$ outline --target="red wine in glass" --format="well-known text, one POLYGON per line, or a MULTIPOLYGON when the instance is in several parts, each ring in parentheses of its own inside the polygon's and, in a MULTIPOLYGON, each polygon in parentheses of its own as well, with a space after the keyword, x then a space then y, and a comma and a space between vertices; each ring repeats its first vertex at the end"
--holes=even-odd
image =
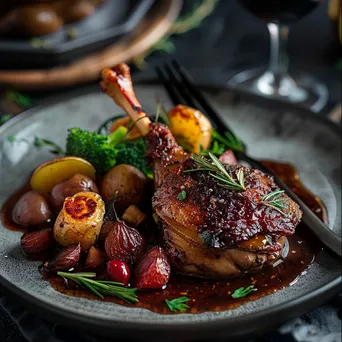
POLYGON ((267 70, 263 72, 259 69, 245 70, 234 75, 228 84, 235 87, 239 87, 243 90, 257 94, 261 96, 275 98, 280 100, 299 104, 310 109, 315 112, 321 111, 327 102, 328 98, 328 91, 326 86, 318 82, 310 75, 297 72, 293 75, 289 75, 288 58, 286 46, 289 30, 289 26, 311 12, 315 7, 323 2, 323 0, 238 0, 242 7, 256 16, 266 23, 270 36, 270 58, 267 70))
POLYGON ((288 25, 293 23, 293 22, 297 21, 310 12, 322 1, 320 0, 238 0, 247 10, 266 22, 275 22, 288 25))

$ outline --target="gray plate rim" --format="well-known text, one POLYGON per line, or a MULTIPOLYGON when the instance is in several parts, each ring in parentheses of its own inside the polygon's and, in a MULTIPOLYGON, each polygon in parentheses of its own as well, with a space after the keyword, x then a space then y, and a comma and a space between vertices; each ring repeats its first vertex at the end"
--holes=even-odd
MULTIPOLYGON (((191 339, 213 337, 212 333, 224 328, 231 337, 244 335, 276 325, 287 319, 296 317, 325 302, 342 289, 342 276, 337 277, 329 283, 320 288, 309 293, 300 298, 254 313, 248 314, 248 326, 246 326, 246 316, 230 318, 218 318, 214 321, 206 322, 199 324, 187 321, 179 323, 155 322, 148 323, 128 322, 118 322, 108 319, 91 318, 73 313, 61 308, 57 308, 38 300, 33 296, 26 293, 0 275, 0 288, 11 297, 19 299, 30 309, 44 317, 60 324, 70 325, 103 335, 114 334, 119 337, 136 336, 141 332, 141 337, 148 337, 152 333, 158 332, 169 333, 171 337, 183 334, 191 339), (235 328, 232 332, 229 327, 235 328)), ((67 94, 61 94, 45 100, 41 104, 26 111, 16 116, 0 127, 0 134, 4 133, 6 130, 25 118, 34 115, 37 110, 41 110, 50 105, 81 95, 85 95, 99 90, 98 86, 94 85, 72 91, 67 94)), ((328 127, 337 135, 341 134, 338 126, 327 119, 302 108, 297 108, 298 115, 309 117, 313 120, 317 120, 328 127)), ((278 106, 294 108, 279 101, 278 106)), ((221 88, 242 95, 238 91, 223 87, 221 88)), ((218 90, 217 86, 212 88, 218 90)))

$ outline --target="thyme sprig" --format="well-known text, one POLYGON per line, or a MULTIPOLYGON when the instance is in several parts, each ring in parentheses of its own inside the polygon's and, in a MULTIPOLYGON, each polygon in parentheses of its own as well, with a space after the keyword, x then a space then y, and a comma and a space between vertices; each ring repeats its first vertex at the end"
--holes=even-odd
POLYGON ((199 168, 182 171, 185 172, 208 171, 211 176, 216 180, 219 186, 229 190, 236 191, 242 191, 246 190, 244 182, 244 177, 243 170, 239 169, 236 173, 237 181, 235 181, 233 177, 229 174, 225 167, 217 157, 210 152, 209 153, 210 161, 204 158, 202 158, 194 154, 191 155, 191 159, 199 166, 199 168))
POLYGON ((284 192, 284 190, 276 190, 262 197, 260 203, 267 206, 272 208, 276 210, 282 214, 285 215, 285 214, 282 210, 284 207, 284 199, 282 196, 282 195, 284 192))
POLYGON ((103 280, 99 280, 89 279, 96 277, 96 273, 88 272, 73 273, 63 272, 58 272, 57 275, 61 276, 68 284, 68 279, 72 280, 81 286, 89 290, 97 296, 103 298, 106 296, 112 296, 120 298, 130 304, 138 303, 138 298, 136 294, 136 288, 129 288, 125 287, 122 283, 110 281, 103 280))

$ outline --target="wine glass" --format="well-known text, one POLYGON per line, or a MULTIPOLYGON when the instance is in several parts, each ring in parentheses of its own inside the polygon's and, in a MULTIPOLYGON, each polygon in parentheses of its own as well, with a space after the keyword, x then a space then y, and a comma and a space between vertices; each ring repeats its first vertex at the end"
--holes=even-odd
POLYGON ((290 102, 299 104, 310 109, 315 112, 319 112, 326 105, 328 98, 328 91, 326 86, 320 83, 311 76, 302 73, 295 76, 291 76, 288 71, 288 57, 286 48, 289 31, 289 26, 313 10, 323 0, 237 0, 241 5, 256 16, 266 22, 270 37, 270 58, 267 70, 262 75, 260 69, 248 70, 236 74, 228 83, 229 84, 265 97, 271 97, 290 102))

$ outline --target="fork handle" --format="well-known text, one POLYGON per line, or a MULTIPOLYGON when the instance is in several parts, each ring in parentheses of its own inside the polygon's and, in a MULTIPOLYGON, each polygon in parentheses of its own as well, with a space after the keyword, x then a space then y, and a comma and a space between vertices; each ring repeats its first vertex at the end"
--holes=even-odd
POLYGON ((340 236, 335 233, 317 217, 303 201, 282 181, 272 172, 267 168, 260 162, 255 160, 244 153, 240 152, 236 152, 236 155, 239 159, 244 160, 249 163, 252 167, 260 170, 273 176, 275 181, 278 186, 286 192, 288 196, 298 203, 303 213, 302 220, 324 245, 333 252, 340 257, 342 256, 342 241, 340 236))

